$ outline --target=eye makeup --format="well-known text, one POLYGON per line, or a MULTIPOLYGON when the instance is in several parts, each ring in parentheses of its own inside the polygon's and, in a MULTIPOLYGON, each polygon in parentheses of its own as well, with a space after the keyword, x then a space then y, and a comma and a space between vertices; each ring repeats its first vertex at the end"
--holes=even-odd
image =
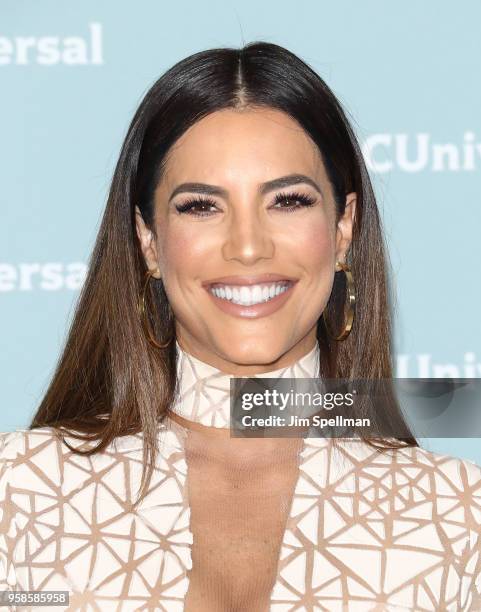
MULTIPOLYGON (((287 193, 279 193, 275 195, 272 207, 276 207, 280 210, 291 213, 303 208, 311 207, 318 201, 312 196, 295 191, 287 193), (281 202, 292 202, 296 203, 288 206, 277 207, 281 202)), ((191 212, 202 207, 206 208, 211 207, 216 208, 216 204, 215 200, 207 196, 196 196, 183 203, 175 206, 178 213, 181 214, 185 213, 194 216, 203 217, 210 216, 214 213, 208 211, 196 212, 191 212)))

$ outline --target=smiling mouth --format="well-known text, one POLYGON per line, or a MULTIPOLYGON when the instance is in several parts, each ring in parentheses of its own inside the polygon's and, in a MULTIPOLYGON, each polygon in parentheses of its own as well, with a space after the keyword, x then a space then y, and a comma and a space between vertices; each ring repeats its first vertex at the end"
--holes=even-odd
POLYGON ((285 292, 294 285, 294 281, 285 280, 275 282, 263 283, 252 285, 231 285, 216 283, 210 285, 208 289, 210 293, 216 297, 231 303, 243 306, 251 306, 268 302, 285 292))

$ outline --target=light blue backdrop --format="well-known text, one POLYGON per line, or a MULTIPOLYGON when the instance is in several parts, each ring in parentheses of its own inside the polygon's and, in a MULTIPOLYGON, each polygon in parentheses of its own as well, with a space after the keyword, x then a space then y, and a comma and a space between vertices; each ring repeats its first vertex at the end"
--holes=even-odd
MULTIPOLYGON (((476 0, 455 3, 437 0, 407 3, 388 3, 378 0, 354 0, 281 2, 272 0, 212 1, 79 2, 2 0, 0 6, 0 113, 1 139, 0 310, 2 406, 0 431, 26 428, 46 388, 66 333, 86 261, 93 244, 119 148, 134 110, 152 83, 176 61, 196 51, 216 46, 238 46, 257 39, 284 45, 312 65, 333 89, 352 117, 373 177, 385 226, 396 285, 396 358, 398 376, 426 377, 439 376, 481 377, 480 275, 481 63, 481 3, 476 0)), ((481 447, 474 438, 425 441, 428 448, 481 462, 481 447)))

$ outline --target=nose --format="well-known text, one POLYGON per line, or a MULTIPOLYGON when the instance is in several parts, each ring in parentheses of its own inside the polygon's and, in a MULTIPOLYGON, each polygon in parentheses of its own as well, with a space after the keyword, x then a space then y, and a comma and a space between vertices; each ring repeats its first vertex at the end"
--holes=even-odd
POLYGON ((254 265, 258 260, 265 259, 270 259, 274 256, 275 248, 273 236, 266 223, 262 221, 255 210, 251 210, 247 211, 244 209, 237 214, 233 215, 226 229, 226 236, 222 248, 222 255, 227 260, 235 260, 245 265, 254 265))

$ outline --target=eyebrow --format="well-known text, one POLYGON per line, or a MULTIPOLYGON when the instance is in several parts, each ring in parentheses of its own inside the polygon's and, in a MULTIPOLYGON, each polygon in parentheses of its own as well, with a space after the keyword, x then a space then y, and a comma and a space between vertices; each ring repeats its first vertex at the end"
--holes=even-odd
MULTIPOLYGON (((271 191, 302 183, 307 184, 314 188, 323 197, 322 190, 316 182, 308 176, 301 174, 291 174, 265 182, 259 185, 258 191, 259 195, 265 195, 271 191)), ((189 182, 178 185, 171 194, 168 201, 169 202, 179 193, 187 192, 191 193, 193 192, 205 195, 212 195, 227 198, 228 194, 227 190, 218 186, 195 182, 189 182)))

